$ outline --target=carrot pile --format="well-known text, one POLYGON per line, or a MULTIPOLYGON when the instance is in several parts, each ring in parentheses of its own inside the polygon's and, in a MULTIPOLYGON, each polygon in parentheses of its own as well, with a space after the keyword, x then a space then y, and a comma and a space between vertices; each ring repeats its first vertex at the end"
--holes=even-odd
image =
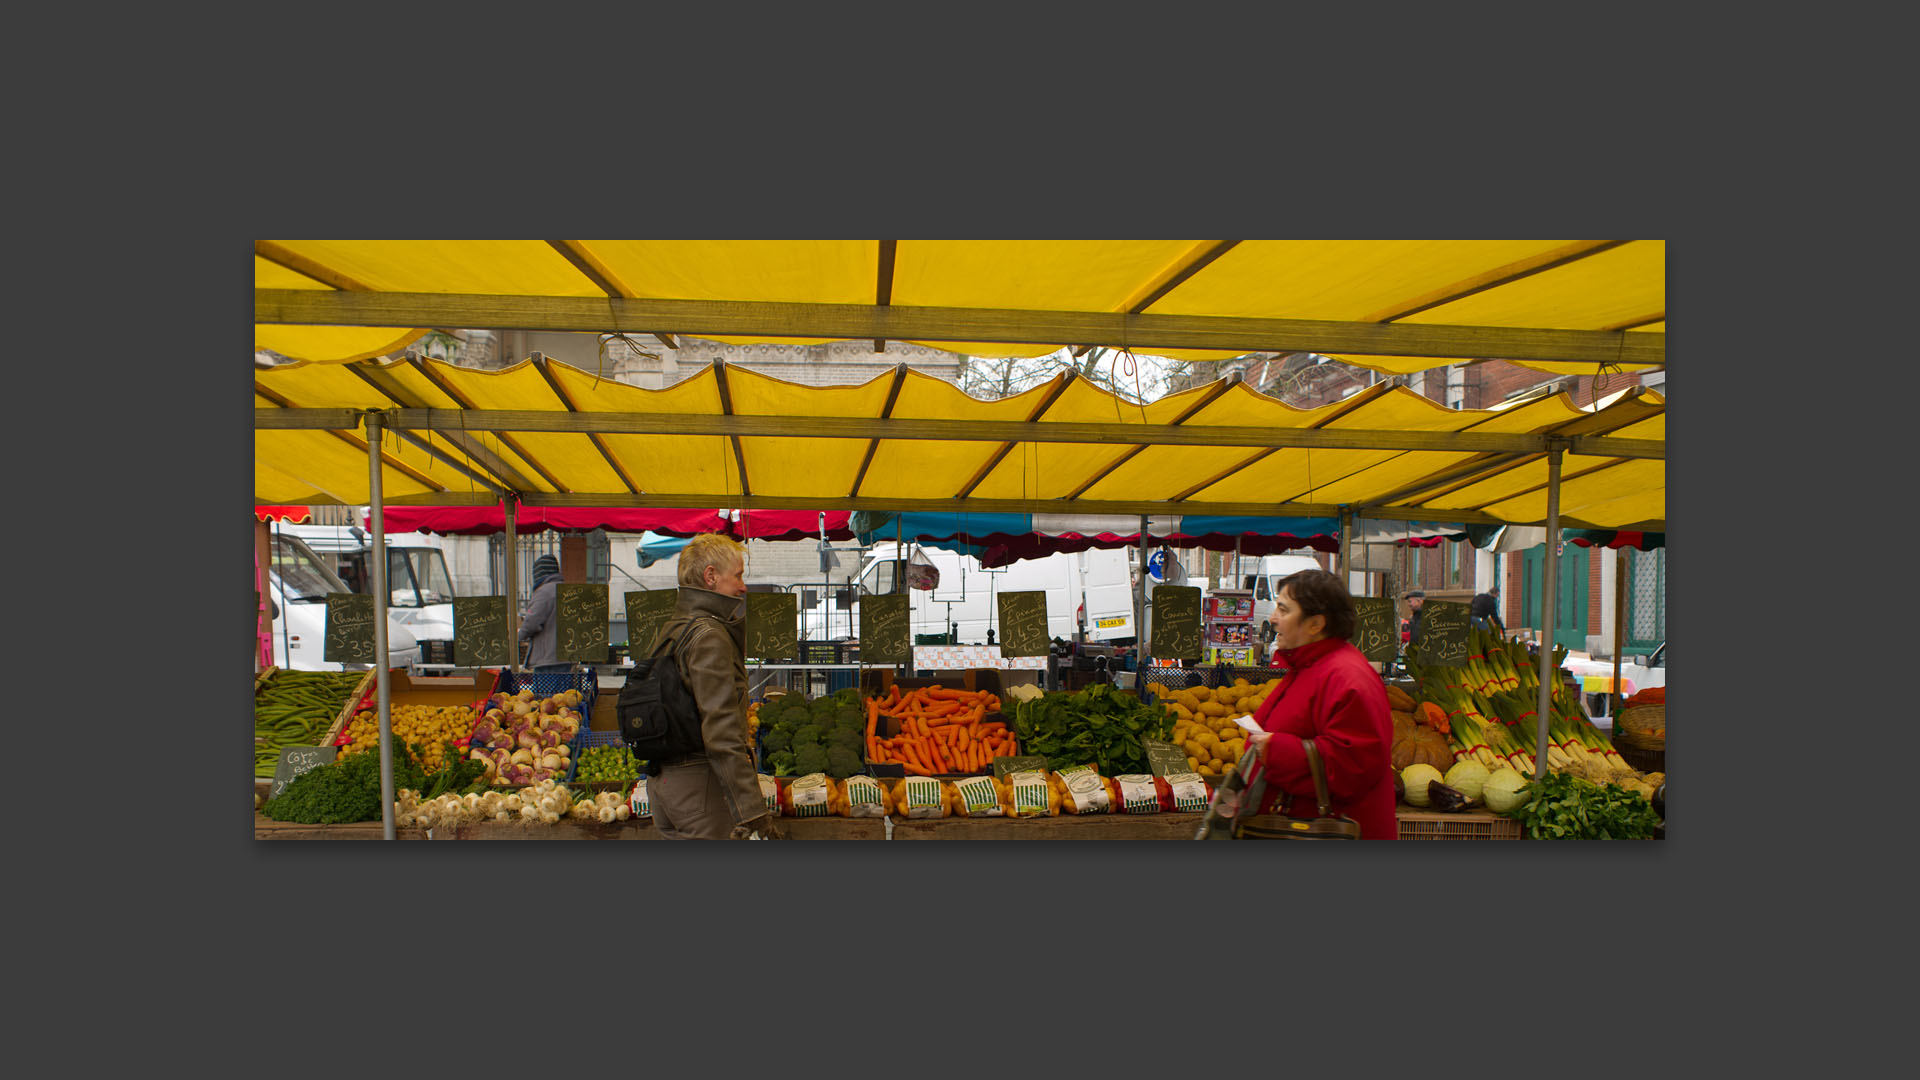
POLYGON ((985 721, 985 715, 1000 712, 1000 699, 991 692, 948 689, 936 686, 905 691, 894 685, 882 698, 866 698, 868 762, 901 764, 909 775, 925 775, 985 772, 994 757, 1015 754, 1015 735, 1003 721, 985 721), (882 738, 879 721, 884 716, 898 721, 899 734, 882 738))

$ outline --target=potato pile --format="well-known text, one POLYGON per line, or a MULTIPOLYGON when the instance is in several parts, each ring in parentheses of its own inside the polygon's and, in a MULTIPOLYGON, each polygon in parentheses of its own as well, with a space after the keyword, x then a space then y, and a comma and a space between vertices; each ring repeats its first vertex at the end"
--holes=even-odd
MULTIPOLYGON (((397 742, 406 744, 421 743, 426 754, 420 765, 428 774, 438 771, 444 763, 444 743, 451 741, 462 747, 471 734, 476 716, 472 708, 465 706, 431 706, 412 704, 392 704, 390 708, 392 729, 397 742)), ((378 714, 371 709, 359 713, 347 724, 346 733, 349 741, 339 749, 339 755, 344 755, 370 750, 378 752, 378 714)))
POLYGON ((1232 717, 1252 714, 1279 683, 1278 677, 1256 684, 1240 676, 1232 685, 1214 688, 1192 687, 1176 690, 1151 682, 1147 686, 1157 700, 1178 718, 1171 738, 1185 749, 1190 767, 1203 777, 1219 777, 1245 750, 1245 731, 1230 721, 1232 717))

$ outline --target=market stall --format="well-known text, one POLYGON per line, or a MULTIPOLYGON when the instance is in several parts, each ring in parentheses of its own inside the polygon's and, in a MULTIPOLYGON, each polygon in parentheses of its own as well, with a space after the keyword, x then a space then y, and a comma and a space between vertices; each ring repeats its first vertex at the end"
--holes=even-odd
MULTIPOLYGON (((1065 375, 1023 394, 985 403, 904 367, 860 387, 804 388, 719 364, 662 391, 640 390, 538 357, 496 373, 423 361, 361 362, 420 334, 407 326, 477 325, 607 332, 695 333, 720 339, 900 338, 979 355, 1043 355, 1059 347, 1099 344, 1202 359, 1309 347, 1379 371, 1410 372, 1491 355, 1565 374, 1664 367, 1663 245, 1658 242, 921 242, 261 242, 256 245, 256 343, 312 362, 256 371, 256 498, 264 503, 354 502, 371 506, 376 601, 383 601, 385 506, 501 503, 510 540, 520 507, 630 507, 921 512, 1339 517, 1348 544, 1355 519, 1649 530, 1664 529, 1664 402, 1636 391, 1584 410, 1559 395, 1490 411, 1453 410, 1385 382, 1323 409, 1296 410, 1227 380, 1140 405, 1065 375), (772 302, 743 282, 774 267, 823 291, 772 302), (850 304, 839 274, 877 264, 886 301, 850 304), (711 296, 668 300, 648 282, 671 265, 679 280, 717 283, 711 296), (1339 297, 1274 287, 1295 271, 1355 284, 1339 297), (1028 267, 1017 299, 992 292, 994 255, 1028 267)), ((391 812, 389 677, 376 678, 383 802, 391 812)), ((1548 756, 1551 662, 1539 656, 1538 757, 1548 756)), ((376 655, 385 653, 383 610, 373 619, 376 655)), ((1550 614, 1557 570, 1549 560, 1545 590, 1550 614)))

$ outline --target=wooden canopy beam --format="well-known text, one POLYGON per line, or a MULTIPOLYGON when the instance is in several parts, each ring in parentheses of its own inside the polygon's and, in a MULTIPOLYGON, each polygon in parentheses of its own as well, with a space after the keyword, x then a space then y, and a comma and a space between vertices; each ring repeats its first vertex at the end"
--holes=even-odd
MULTIPOLYGON (((1312 517, 1338 516, 1340 505, 1329 503, 1185 502, 1140 500, 1071 501, 1052 499, 909 499, 857 497, 831 499, 836 509, 877 512, 1024 513, 1104 515, 1198 515, 1312 517)), ((819 510, 822 499, 809 497, 647 493, 642 495, 529 493, 520 500, 523 506, 585 507, 710 508, 721 498, 740 509, 819 510)), ((1476 512, 1440 511, 1429 508, 1358 505, 1351 507, 1356 518, 1498 525, 1543 525, 1545 521, 1515 522, 1476 512)), ((1631 527, 1595 524, 1562 514, 1565 527, 1594 528, 1637 528, 1643 531, 1663 531, 1663 522, 1643 522, 1631 527)))
MULTIPOLYGON (((389 411, 387 425, 406 430, 581 433, 788 438, 890 439, 1016 443, 1020 442, 1269 448, 1306 448, 1494 453, 1544 453, 1548 435, 1351 429, 1258 429, 1175 425, 827 417, 718 416, 509 410, 458 410, 403 408, 389 411)), ((256 429, 339 429, 342 418, 357 417, 357 410, 256 408, 256 429)), ((1664 441, 1578 435, 1567 441, 1569 450, 1587 456, 1664 459, 1664 441)))
POLYGON ((256 324, 392 326, 450 326, 537 331, 611 332, 624 327, 657 326, 700 336, 760 336, 991 342, 1039 345, 1073 343, 1123 345, 1137 350, 1182 348, 1250 352, 1313 352, 1470 359, 1494 356, 1515 360, 1665 366, 1664 333, 1061 311, 614 298, 255 289, 256 324))

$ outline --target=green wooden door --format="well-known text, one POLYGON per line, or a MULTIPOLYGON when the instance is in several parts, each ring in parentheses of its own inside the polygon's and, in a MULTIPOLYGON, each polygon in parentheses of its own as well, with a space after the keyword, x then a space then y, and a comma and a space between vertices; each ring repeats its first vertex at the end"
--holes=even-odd
MULTIPOLYGON (((1577 544, 1566 544, 1560 556, 1558 571, 1556 610, 1552 641, 1571 650, 1585 650, 1588 630, 1588 549, 1577 544)), ((1541 597, 1543 591, 1546 547, 1543 545, 1523 552, 1523 587, 1522 608, 1527 626, 1537 628, 1542 625, 1541 597)))

